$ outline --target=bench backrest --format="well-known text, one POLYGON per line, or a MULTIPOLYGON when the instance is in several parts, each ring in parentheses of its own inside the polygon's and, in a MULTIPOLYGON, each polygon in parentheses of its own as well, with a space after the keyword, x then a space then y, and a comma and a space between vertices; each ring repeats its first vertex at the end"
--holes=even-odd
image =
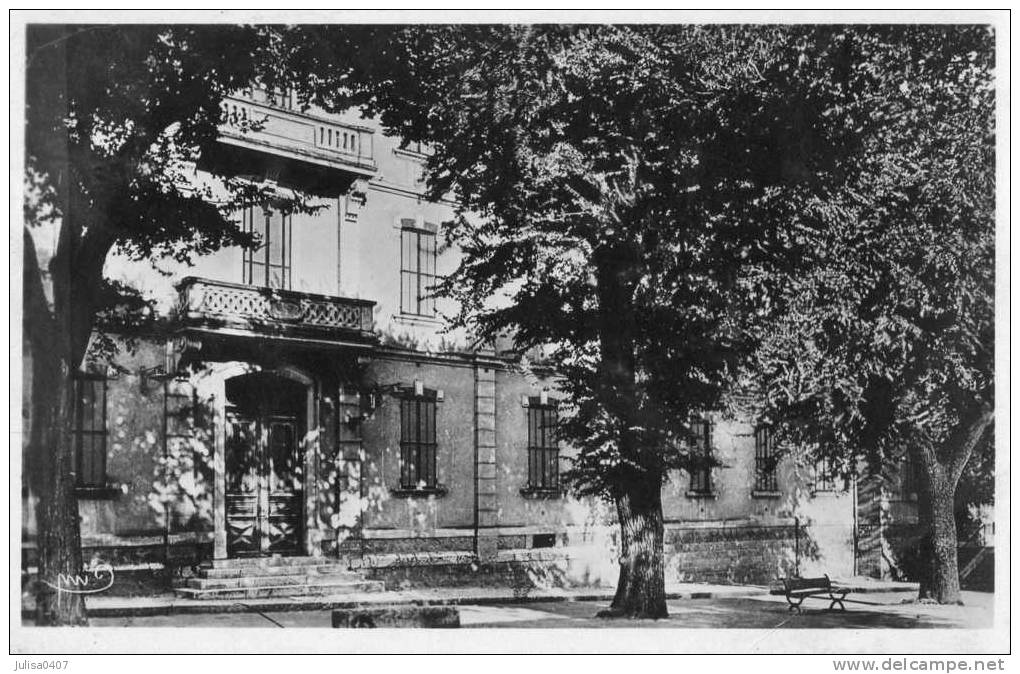
POLYGON ((827 575, 819 578, 783 578, 784 587, 788 591, 792 591, 816 589, 826 590, 831 589, 831 581, 827 575))

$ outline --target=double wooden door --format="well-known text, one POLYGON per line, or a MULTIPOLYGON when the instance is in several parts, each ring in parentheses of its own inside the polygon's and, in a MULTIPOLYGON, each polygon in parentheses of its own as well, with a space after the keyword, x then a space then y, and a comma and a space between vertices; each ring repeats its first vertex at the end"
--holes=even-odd
POLYGON ((271 395, 250 397, 247 405, 227 407, 225 454, 227 550, 230 557, 282 554, 299 554, 302 550, 304 455, 302 448, 304 416, 294 409, 289 410, 271 395))

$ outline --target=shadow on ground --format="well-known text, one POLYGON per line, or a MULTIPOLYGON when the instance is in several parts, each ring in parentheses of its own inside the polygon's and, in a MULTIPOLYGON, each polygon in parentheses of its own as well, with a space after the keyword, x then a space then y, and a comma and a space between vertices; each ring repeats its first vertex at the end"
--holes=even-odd
MULTIPOLYGON (((670 617, 663 620, 598 619, 593 616, 608 605, 608 601, 562 601, 507 605, 466 605, 460 607, 461 626, 465 628, 590 628, 749 629, 859 629, 988 628, 992 626, 991 595, 978 603, 966 606, 933 606, 902 603, 901 595, 875 601, 877 597, 846 602, 848 611, 826 611, 827 602, 806 603, 804 613, 790 613, 782 597, 680 600, 668 602, 670 617)), ((259 612, 253 608, 248 613, 175 615, 145 617, 93 618, 92 627, 195 627, 328 628, 331 623, 329 610, 259 612)))
POLYGON ((592 616, 601 605, 590 602, 566 602, 530 604, 526 609, 518 609, 512 620, 507 620, 496 607, 462 607, 462 623, 463 627, 482 628, 510 627, 517 628, 624 628, 628 627, 686 629, 798 629, 887 629, 991 627, 991 617, 974 611, 964 612, 955 607, 919 608, 909 605, 870 605, 847 601, 847 611, 827 611, 825 602, 805 609, 802 613, 790 613, 785 603, 761 599, 717 599, 709 601, 695 600, 669 603, 669 619, 659 620, 596 619, 592 616))

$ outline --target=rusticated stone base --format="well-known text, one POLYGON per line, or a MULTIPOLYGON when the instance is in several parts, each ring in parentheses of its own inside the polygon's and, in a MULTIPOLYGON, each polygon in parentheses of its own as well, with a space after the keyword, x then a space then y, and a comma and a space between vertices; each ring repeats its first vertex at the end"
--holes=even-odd
POLYGON ((665 535, 666 561, 666 582, 694 582, 767 584, 780 577, 797 574, 798 563, 817 556, 817 546, 810 538, 808 529, 801 527, 798 533, 794 526, 685 527, 668 525, 665 535))
POLYGON ((387 590, 394 590, 430 587, 509 587, 524 596, 533 588, 567 587, 573 585, 568 579, 562 564, 540 561, 525 562, 517 561, 496 562, 390 566, 363 570, 367 579, 384 581, 387 590))

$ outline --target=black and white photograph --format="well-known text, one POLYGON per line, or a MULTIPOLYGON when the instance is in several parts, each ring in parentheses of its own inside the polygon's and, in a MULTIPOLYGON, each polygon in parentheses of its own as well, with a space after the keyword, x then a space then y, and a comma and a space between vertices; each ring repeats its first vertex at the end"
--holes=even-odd
POLYGON ((82 11, 10 13, 10 541, 11 659, 16 669, 76 669, 44 654, 550 653, 799 654, 826 658, 772 662, 765 671, 1007 670, 1009 647, 1009 10, 880 12, 82 11))

